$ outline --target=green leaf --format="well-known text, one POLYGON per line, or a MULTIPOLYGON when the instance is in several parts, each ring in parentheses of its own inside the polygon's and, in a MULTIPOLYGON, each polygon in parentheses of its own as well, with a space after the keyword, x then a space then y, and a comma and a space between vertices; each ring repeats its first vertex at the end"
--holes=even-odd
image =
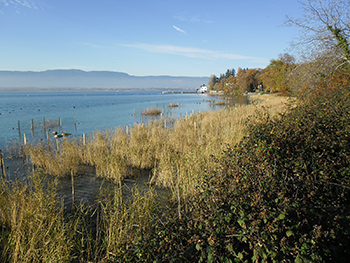
POLYGON ((208 250, 208 254, 207 261, 209 263, 214 262, 214 258, 215 259, 213 255, 214 249, 213 248, 209 248, 208 250))
POLYGON ((196 249, 199 251, 202 249, 201 244, 197 243, 199 244, 196 244, 196 249))
POLYGON ((285 214, 283 213, 281 213, 278 218, 279 220, 283 220, 285 218, 285 214))
POLYGON ((293 231, 289 230, 286 232, 287 237, 289 237, 293 235, 294 234, 293 231))
POLYGON ((302 263, 303 261, 299 255, 295 260, 295 263, 302 263))
POLYGON ((240 219, 237 220, 237 221, 242 228, 246 227, 245 226, 245 224, 244 220, 240 219))
POLYGON ((232 244, 228 244, 226 247, 228 251, 232 253, 233 252, 233 248, 232 244))

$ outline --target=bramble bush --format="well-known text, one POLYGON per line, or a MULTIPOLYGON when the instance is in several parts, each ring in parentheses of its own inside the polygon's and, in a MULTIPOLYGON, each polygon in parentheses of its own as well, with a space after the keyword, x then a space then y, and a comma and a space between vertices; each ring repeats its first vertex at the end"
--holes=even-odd
POLYGON ((350 253, 350 94, 346 89, 326 93, 304 102, 278 118, 271 118, 263 112, 254 116, 249 127, 250 133, 239 145, 224 152, 218 163, 221 167, 213 174, 206 174, 204 182, 194 197, 188 200, 187 209, 180 220, 175 215, 165 223, 157 225, 153 234, 140 238, 137 243, 125 250, 125 255, 135 262, 293 262, 347 262, 350 253))

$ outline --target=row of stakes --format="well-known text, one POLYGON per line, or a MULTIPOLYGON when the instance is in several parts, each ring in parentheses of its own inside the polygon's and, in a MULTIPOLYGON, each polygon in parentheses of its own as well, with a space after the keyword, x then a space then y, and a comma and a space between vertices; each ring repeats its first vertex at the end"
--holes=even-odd
MULTIPOLYGON (((59 152, 59 146, 58 139, 64 137, 66 137, 72 135, 71 133, 63 132, 62 131, 62 120, 59 116, 58 120, 58 124, 55 126, 58 126, 61 131, 59 134, 57 131, 52 132, 53 137, 56 139, 57 148, 57 152, 59 152)), ((3 155, 3 154, 0 148, 0 166, 3 179, 4 178, 6 178, 6 173, 3 155)), ((47 128, 48 121, 47 123, 44 116, 43 119, 43 125, 44 133, 46 133, 47 140, 49 143, 49 131, 47 128)), ((32 118, 31 123, 31 129, 32 137, 34 137, 34 121, 32 118)), ((21 138, 21 127, 20 122, 18 119, 18 124, 19 138, 21 138)), ((27 140, 26 135, 27 134, 23 133, 24 145, 28 144, 27 143, 27 140)), ((128 135, 129 131, 129 127, 127 126, 126 126, 126 132, 128 135)), ((74 124, 76 130, 76 117, 74 117, 74 124)), ((83 134, 83 142, 85 146, 85 134, 83 134)), ((166 119, 164 119, 164 127, 166 128, 167 124, 166 123, 166 119)), ((186 118, 187 116, 187 111, 186 113, 186 118)), ((142 124, 143 122, 143 117, 142 119, 142 124)))
MULTIPOLYGON (((50 127, 50 121, 46 121, 45 116, 44 115, 42 125, 44 132, 46 132, 48 127, 48 130, 50 130, 49 125, 50 127)), ((62 120, 59 116, 58 119, 58 121, 53 123, 53 126, 58 126, 61 131, 62 129, 62 120)), ((34 122, 34 121, 35 120, 31 119, 31 132, 33 137, 34 135, 34 127, 35 129, 34 122)), ((18 121, 18 129, 19 135, 21 138, 21 127, 19 119, 18 121)), ((76 131, 77 127, 76 117, 74 117, 74 125, 76 131)))

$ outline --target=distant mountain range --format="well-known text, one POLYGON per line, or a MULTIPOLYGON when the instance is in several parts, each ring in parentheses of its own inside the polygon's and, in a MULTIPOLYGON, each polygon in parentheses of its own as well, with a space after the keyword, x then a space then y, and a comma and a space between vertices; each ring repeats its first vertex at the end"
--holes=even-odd
POLYGON ((208 77, 152 76, 133 76, 126 73, 107 71, 86 71, 73 69, 71 70, 50 70, 37 72, 31 71, 0 71, 0 90, 26 90, 30 89, 47 90, 72 89, 162 89, 167 90, 171 89, 192 90, 199 88, 201 84, 208 84, 208 77))

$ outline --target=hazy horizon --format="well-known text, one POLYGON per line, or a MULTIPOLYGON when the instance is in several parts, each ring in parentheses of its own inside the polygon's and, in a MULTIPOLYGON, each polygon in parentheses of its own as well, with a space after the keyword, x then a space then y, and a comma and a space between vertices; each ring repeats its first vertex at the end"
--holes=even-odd
POLYGON ((202 84, 207 84, 209 77, 168 76, 134 76, 124 72, 108 71, 87 71, 74 69, 70 70, 62 69, 64 70, 56 69, 58 70, 34 71, 0 71, 0 90, 7 90, 30 89, 39 90, 80 89, 97 90, 112 89, 116 90, 137 89, 161 89, 165 90, 174 89, 181 89, 185 90, 192 89, 194 90, 202 84))

